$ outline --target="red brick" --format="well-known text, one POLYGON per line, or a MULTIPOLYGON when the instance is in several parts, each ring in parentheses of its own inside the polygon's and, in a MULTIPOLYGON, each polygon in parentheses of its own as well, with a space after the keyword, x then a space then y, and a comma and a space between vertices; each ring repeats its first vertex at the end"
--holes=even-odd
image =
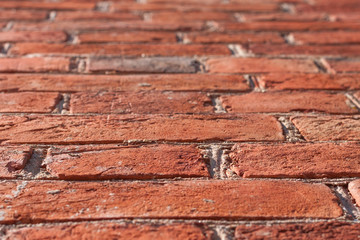
POLYGON ((214 32, 202 33, 197 32, 193 33, 189 33, 185 34, 184 38, 186 42, 201 43, 247 43, 252 42, 259 43, 263 43, 267 42, 272 43, 284 43, 284 39, 277 33, 218 33, 214 32))
POLYGON ((180 113, 213 113, 213 108, 210 97, 206 96, 206 94, 197 93, 171 92, 146 92, 136 93, 126 92, 120 93, 108 92, 106 93, 79 93, 71 95, 70 110, 73 113, 110 113, 117 114, 121 113, 156 114, 161 113, 165 114, 180 113))
POLYGON ((134 43, 155 43, 159 42, 164 43, 176 43, 177 41, 175 33, 169 32, 145 32, 147 31, 140 32, 134 31, 136 32, 103 32, 85 33, 79 34, 78 38, 81 43, 88 43, 111 42, 134 43))
POLYGON ((86 239, 90 240, 103 239, 117 239, 122 240, 135 239, 150 240, 154 239, 161 240, 166 240, 170 239, 179 240, 210 240, 213 233, 209 230, 204 231, 198 225, 183 224, 161 225, 137 224, 106 222, 100 222, 92 223, 84 223, 38 226, 17 228, 9 230, 4 237, 4 240, 16 239, 21 240, 29 240, 52 239, 59 238, 64 240, 79 239, 86 239))
POLYGON ((255 58, 226 58, 217 58, 211 59, 206 62, 210 73, 267 73, 269 72, 274 73, 297 72, 302 72, 311 73, 318 72, 318 70, 314 63, 310 60, 288 59, 277 59, 255 58))
POLYGON ((334 218, 342 216, 342 210, 339 206, 335 197, 327 186, 320 184, 310 184, 299 182, 277 181, 263 181, 259 180, 249 181, 228 181, 218 180, 192 181, 162 182, 79 182, 49 181, 40 182, 36 181, 5 181, 0 186, 1 193, 0 198, 3 207, 0 211, 2 223, 32 223, 48 221, 85 220, 128 218, 171 218, 202 219, 250 219, 283 218, 334 218))
POLYGON ((280 141, 284 140, 281 127, 274 117, 263 115, 245 115, 226 117, 228 116, 210 116, 196 115, 192 116, 184 115, 118 115, 96 116, 56 116, 31 115, 27 116, 0 116, 0 125, 5 126, 1 128, 0 138, 9 143, 109 143, 121 142, 129 140, 150 141, 206 141, 213 140, 222 141, 226 140, 233 141, 280 141))
POLYGON ((0 147, 0 178, 10 179, 14 179, 19 172, 25 167, 25 165, 30 157, 33 150, 29 147, 21 146, 8 146, 6 147, 0 147))
POLYGON ((257 77, 257 80, 260 86, 268 90, 288 90, 305 89, 309 90, 313 89, 336 90, 345 90, 360 89, 360 76, 356 74, 338 74, 334 75, 326 74, 271 74, 267 75, 262 75, 257 77))
POLYGON ((290 239, 305 240, 309 239, 316 240, 331 239, 335 239, 350 240, 358 238, 360 234, 360 224, 349 223, 345 222, 320 222, 316 223, 308 223, 286 224, 266 226, 262 225, 241 225, 236 228, 235 233, 235 240, 256 239, 269 240, 276 239, 281 240, 290 239))
POLYGON ((158 145, 136 146, 126 146, 122 147, 105 145, 103 146, 90 146, 62 147, 52 148, 48 151, 48 155, 44 161, 42 166, 46 166, 46 171, 60 179, 71 180, 80 180, 119 179, 155 179, 159 178, 190 177, 210 177, 207 168, 200 152, 195 146, 183 145, 158 145))
POLYGON ((18 43, 11 47, 9 53, 13 55, 22 55, 39 53, 44 54, 70 54, 76 55, 80 54, 95 55, 109 55, 132 56, 183 56, 206 55, 230 55, 230 51, 226 45, 197 45, 165 44, 160 46, 157 44, 89 44, 74 45, 58 44, 34 43, 18 43))
POLYGON ((360 100, 360 91, 354 93, 355 98, 357 98, 359 102, 360 100))
POLYGON ((49 113, 54 110, 57 103, 60 99, 60 95, 57 93, 23 92, 18 93, 0 93, 0 112, 16 113, 16 112, 39 113, 49 113))
POLYGON ((356 177, 360 177, 360 165, 359 161, 360 151, 360 143, 354 143, 301 143, 293 144, 290 143, 286 144, 273 144, 269 145, 259 144, 236 144, 229 155, 231 160, 231 169, 239 175, 245 178, 329 178, 356 177))
POLYGON ((350 0, 350 1, 346 0, 342 1, 321 1, 317 0, 316 2, 315 0, 315 4, 300 4, 296 6, 296 10, 300 12, 300 13, 316 11, 331 13, 343 12, 350 12, 359 11, 360 9, 360 5, 358 1, 354 0, 350 0))
POLYGON ((358 180, 355 180, 349 183, 348 187, 349 191, 354 199, 357 205, 360 206, 360 179, 356 179, 358 180))
MULTIPOLYGON (((291 34, 294 36, 296 42, 300 44, 353 44, 360 43, 360 32, 353 32, 340 31, 336 32, 328 32, 306 33, 295 33, 291 34)), ((335 47, 337 46, 332 46, 335 47)))
POLYGON ((274 92, 262 93, 254 92, 242 95, 232 95, 222 96, 221 100, 225 109, 229 112, 242 113, 267 112, 292 112, 296 111, 305 112, 345 113, 358 113, 358 110, 347 105, 348 99, 344 94, 333 94, 322 92, 287 92, 284 91, 280 92, 274 92))
POLYGON ((309 116, 307 117, 296 116, 291 118, 292 121, 299 130, 306 140, 311 141, 326 141, 347 140, 360 141, 360 123, 359 116, 352 116, 354 117, 346 116, 321 116, 313 117, 309 116))
POLYGON ((66 58, 53 58, 47 57, 43 58, 37 57, 32 58, 0 58, 0 72, 68 72, 69 70, 70 60, 66 58))
POLYGON ((18 32, 0 32, 0 42, 63 42, 67 40, 67 35, 63 32, 45 32, 22 31, 18 32))
POLYGON ((32 21, 37 20, 45 20, 47 17, 48 13, 44 11, 38 11, 20 10, 0 10, 0 20, 28 20, 32 21))
POLYGON ((244 13, 240 15, 243 20, 247 22, 268 21, 277 21, 290 22, 311 21, 318 21, 325 20, 326 14, 321 13, 317 13, 297 14, 278 12, 274 12, 276 13, 260 13, 262 14, 256 13, 258 14, 250 13, 244 13))
POLYGON ((192 21, 235 21, 233 14, 224 12, 209 12, 199 11, 183 13, 184 12, 162 11, 160 12, 156 12, 152 13, 151 18, 152 22, 171 22, 192 21))
POLYGON ((81 9, 86 10, 84 9, 90 10, 95 8, 95 4, 93 3, 81 2, 48 2, 20 1, 1 1, 0 4, 0 8, 9 9, 42 9, 53 10, 51 9, 58 10, 74 10, 81 9))
POLYGON ((143 18, 139 15, 138 15, 131 13, 123 13, 119 14, 119 13, 104 12, 84 11, 70 11, 68 12, 64 11, 62 12, 58 12, 56 15, 56 21, 79 20, 130 20, 140 20, 143 18))
POLYGON ((331 67, 332 68, 337 72, 359 72, 360 70, 360 61, 342 60, 327 60, 331 67))
POLYGON ((50 91, 67 92, 90 91, 141 91, 145 90, 190 91, 249 91, 250 88, 243 76, 237 75, 229 75, 187 74, 135 75, 65 75, 58 74, 54 75, 23 74, 0 74, 0 91, 50 91))

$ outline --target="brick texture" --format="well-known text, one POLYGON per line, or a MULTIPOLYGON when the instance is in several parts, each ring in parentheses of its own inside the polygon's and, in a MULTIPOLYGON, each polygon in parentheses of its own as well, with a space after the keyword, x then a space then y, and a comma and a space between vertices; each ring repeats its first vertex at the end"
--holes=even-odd
POLYGON ((8 147, 1 147, 0 150, 0 178, 11 179, 15 178, 18 173, 25 167, 25 165, 31 156, 32 150, 30 147, 18 146, 20 147, 14 146, 10 146, 8 147))
POLYGON ((51 57, 44 58, 37 57, 33 58, 0 58, 0 72, 57 72, 68 72, 70 69, 70 60, 66 58, 49 58, 51 57))

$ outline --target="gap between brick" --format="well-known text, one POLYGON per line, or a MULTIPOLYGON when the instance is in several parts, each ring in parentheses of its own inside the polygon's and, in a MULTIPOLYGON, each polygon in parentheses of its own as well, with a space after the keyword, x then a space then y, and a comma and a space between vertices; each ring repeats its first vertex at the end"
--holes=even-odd
POLYGON ((284 116, 277 118, 281 125, 283 130, 283 134, 285 135, 287 143, 288 142, 305 142, 305 140, 304 138, 294 124, 290 121, 289 117, 282 117, 284 116))
MULTIPOLYGON (((360 101, 351 94, 350 93, 346 93, 345 95, 348 99, 350 103, 351 104, 357 108, 358 111, 360 111, 360 101)), ((352 107, 351 105, 349 106, 352 107)))
POLYGON ((25 177, 35 178, 43 175, 41 170, 43 161, 46 157, 48 149, 49 148, 35 148, 34 150, 33 148, 32 154, 30 158, 25 165, 24 169, 24 173, 25 177))
POLYGON ((339 199, 340 205, 342 208, 344 212, 344 215, 345 219, 351 220, 355 220, 359 218, 360 217, 360 213, 359 211, 354 204, 353 205, 352 199, 347 189, 346 190, 346 186, 335 186, 337 187, 331 186, 331 188, 338 199, 339 199))
POLYGON ((214 108, 214 112, 217 113, 227 113, 225 109, 222 105, 222 101, 221 101, 219 96, 217 95, 211 95, 209 96, 211 99, 212 105, 214 108))

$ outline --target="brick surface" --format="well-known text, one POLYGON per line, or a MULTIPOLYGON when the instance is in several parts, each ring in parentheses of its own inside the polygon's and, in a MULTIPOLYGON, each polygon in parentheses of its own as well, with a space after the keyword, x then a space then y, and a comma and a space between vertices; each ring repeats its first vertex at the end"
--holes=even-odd
POLYGON ((292 34, 296 42, 300 44, 353 44, 360 43, 360 32, 352 32, 340 31, 338 32, 330 32, 308 33, 294 33, 292 34))
POLYGON ((360 155, 360 147, 359 143, 315 143, 311 144, 307 143, 297 143, 295 144, 289 143, 287 144, 273 144, 269 145, 259 144, 236 144, 229 155, 231 160, 231 168, 236 174, 245 178, 330 178, 353 177, 359 177, 360 175, 358 159, 360 155))
POLYGON ((334 60, 327 60, 330 65, 330 67, 336 71, 337 72, 359 72, 360 70, 360 61, 349 61, 343 60, 338 61, 334 60))
POLYGON ((235 231, 235 240, 256 239, 262 239, 266 240, 275 239, 295 239, 299 240, 312 239, 316 240, 329 239, 340 239, 349 240, 358 238, 360 232, 359 228, 359 224, 354 224, 343 222, 330 222, 328 223, 321 222, 317 223, 307 223, 272 225, 273 226, 255 225, 248 226, 242 225, 238 226, 235 231))
POLYGON ((194 146, 157 145, 145 146, 122 147, 105 145, 103 146, 96 146, 59 147, 50 149, 46 158, 42 164, 46 167, 46 171, 60 179, 73 180, 77 180, 122 179, 151 179, 162 178, 185 177, 210 177, 204 160, 199 150, 194 146))
POLYGON ((169 32, 148 32, 144 31, 142 32, 136 31, 134 32, 112 32, 90 33, 85 33, 79 34, 78 38, 81 43, 87 43, 110 42, 134 43, 156 43, 160 42, 167 43, 176 43, 177 41, 175 33, 169 32))
POLYGON ((95 20, 93 19, 102 20, 140 20, 142 16, 131 13, 124 13, 120 14, 116 13, 100 12, 86 11, 88 12, 82 11, 72 11, 66 12, 68 11, 61 11, 63 12, 58 12, 56 15, 56 21, 80 20, 95 20))
POLYGON ((196 239, 201 240, 210 240, 213 234, 211 230, 204 230, 198 226, 191 224, 152 225, 146 224, 132 224, 105 222, 100 222, 96 223, 90 223, 68 224, 54 225, 31 227, 25 227, 17 229, 12 229, 7 232, 4 238, 6 240, 14 239, 25 240, 36 239, 36 240, 60 238, 65 240, 76 239, 87 239, 91 240, 102 239, 112 239, 114 238, 123 240, 132 239, 137 239, 150 240, 154 239, 165 240, 171 239, 186 240, 192 240, 196 239))
POLYGON ((0 32, 0 42, 35 42, 39 41, 46 42, 63 42, 67 40, 67 35, 63 32, 37 32, 25 31, 22 31, 18 32, 0 32))
POLYGON ((273 73, 296 72, 304 72, 311 73, 318 72, 317 68, 313 62, 309 60, 301 60, 293 59, 295 60, 281 59, 252 58, 215 58, 207 61, 207 66, 210 73, 266 73, 270 72, 273 73))
POLYGON ((348 117, 342 116, 315 116, 317 117, 307 116, 302 117, 300 116, 296 116, 291 118, 291 120, 300 131, 307 141, 326 141, 347 140, 360 141, 360 125, 359 116, 348 117))
POLYGON ((0 8, 9 9, 49 9, 64 10, 68 10, 85 9, 90 10, 95 8, 95 4, 93 3, 81 2, 42 2, 22 1, 1 1, 0 4, 0 8))
POLYGON ((0 10, 0 20, 28 20, 32 21, 37 20, 45 20, 47 17, 47 12, 45 11, 37 11, 19 10, 0 10))
POLYGON ((34 73, 41 72, 68 72, 70 69, 70 60, 66 58, 53 58, 47 57, 43 58, 37 57, 32 58, 0 58, 0 72, 36 72, 34 73))
POLYGON ((10 146, 6 147, 0 147, 0 178, 4 179, 14 179, 19 172, 25 167, 25 165, 31 156, 32 150, 30 147, 22 146, 10 146))
POLYGON ((0 222, 5 223, 20 222, 25 223, 34 222, 41 222, 45 219, 53 221, 120 218, 130 217, 155 218, 180 218, 201 219, 205 218, 216 219, 228 218, 233 219, 249 218, 253 219, 278 218, 298 218, 302 217, 327 218, 335 218, 343 215, 335 197, 327 186, 320 184, 309 184, 298 182, 276 181, 218 181, 181 181, 168 183, 142 182, 70 182, 45 181, 40 183, 29 181, 4 181, 0 187, 2 194, 0 199, 4 208, 0 210, 2 218, 0 222))
POLYGON ((53 111, 56 105, 60 99, 60 95, 57 93, 41 93, 23 92, 21 93, 0 93, 0 112, 7 113, 5 112, 12 113, 20 112, 39 113, 49 113, 53 111))
POLYGON ((352 196, 358 206, 360 206, 360 180, 358 179, 356 180, 355 180, 349 183, 348 188, 348 189, 352 196))
POLYGON ((229 112, 241 113, 264 112, 314 112, 337 113, 356 113, 360 112, 354 106, 353 108, 347 105, 348 99, 344 94, 331 94, 323 92, 288 92, 284 91, 280 92, 259 93, 255 92, 242 95, 229 95, 220 97, 224 108, 229 112))
POLYGON ((217 141, 221 140, 238 141, 281 141, 284 139, 281 127, 274 117, 263 115, 244 115, 235 117, 205 116, 180 116, 158 115, 149 115, 145 116, 133 115, 83 116, 50 116, 34 115, 32 116, 0 116, 0 124, 4 126, 1 130, 0 134, 0 138, 9 143, 98 143, 121 142, 128 140, 139 140, 178 141, 182 142, 189 141, 217 141))
POLYGON ((171 22, 192 21, 235 21, 235 18, 233 14, 225 12, 214 12, 194 11, 188 12, 185 14, 181 12, 167 11, 162 11, 160 12, 154 12, 151 16, 151 20, 154 22, 171 22))
POLYGON ((129 92, 121 93, 109 93, 104 93, 100 94, 96 93, 80 93, 71 95, 70 110, 73 113, 113 113, 117 114, 122 113, 135 113, 144 114, 149 113, 154 114, 161 113, 165 114, 180 113, 213 113, 213 107, 211 102, 211 98, 204 94, 196 93, 178 93, 166 92, 168 93, 154 92, 130 93, 129 92))

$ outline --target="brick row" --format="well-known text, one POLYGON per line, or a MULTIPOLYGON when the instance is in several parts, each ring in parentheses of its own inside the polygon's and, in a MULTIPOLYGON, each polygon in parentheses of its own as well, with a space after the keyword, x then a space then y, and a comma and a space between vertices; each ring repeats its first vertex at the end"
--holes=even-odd
POLYGON ((63 42, 67 40, 67 36, 64 32, 58 31, 42 32, 34 31, 19 31, 15 32, 0 32, 0 42, 63 42))
POLYGON ((36 72, 70 72, 70 58, 54 57, 47 57, 43 58, 39 57, 30 57, 28 58, 0 58, 0 72, 36 72))

